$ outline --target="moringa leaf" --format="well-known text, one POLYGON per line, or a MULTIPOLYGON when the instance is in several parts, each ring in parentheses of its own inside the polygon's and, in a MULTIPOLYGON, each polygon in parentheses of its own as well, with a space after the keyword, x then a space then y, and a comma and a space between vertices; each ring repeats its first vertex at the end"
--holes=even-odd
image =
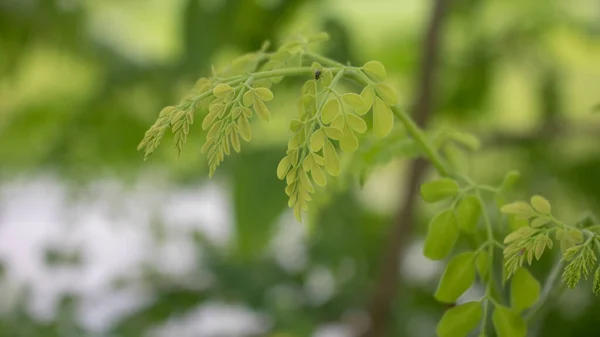
POLYGON ((467 337, 471 331, 477 327, 483 316, 483 310, 480 302, 467 302, 449 309, 445 312, 437 326, 436 332, 438 337, 467 337))
POLYGON ((375 61, 369 61, 363 65, 362 70, 368 75, 374 79, 378 81, 382 81, 385 80, 386 76, 387 76, 385 68, 381 62, 375 61))
POLYGON ((532 206, 535 210, 541 214, 547 215, 551 213, 551 206, 548 200, 543 197, 538 195, 534 195, 531 199, 530 202, 532 206))
POLYGON ((442 276, 439 284, 434 296, 438 301, 446 303, 453 303, 466 291, 471 287, 475 279, 475 267, 474 263, 475 256, 475 252, 466 252, 457 255, 449 262, 442 276))
POLYGON ((450 254, 459 236, 459 231, 454 214, 453 209, 447 209, 434 217, 430 222, 428 228, 428 232, 425 241, 423 255, 432 260, 442 260, 450 254))
POLYGON ((512 311, 508 308, 503 306, 496 306, 494 312, 492 316, 492 321, 498 336, 499 337, 525 337, 527 330, 526 323, 521 316, 512 311))
POLYGON ((420 189, 420 193, 423 200, 429 203, 434 203, 454 196, 458 193, 459 187, 456 181, 452 179, 448 178, 443 178, 427 182, 421 185, 420 189))
POLYGON ((519 268, 514 274, 511 279, 511 308, 517 313, 529 308, 535 304, 539 298, 541 291, 540 283, 529 273, 529 271, 523 268, 519 268))
POLYGON ((481 213, 481 206, 478 198, 474 196, 468 196, 460 200, 456 208, 456 217, 459 228, 465 231, 470 233, 474 233, 476 229, 481 213))

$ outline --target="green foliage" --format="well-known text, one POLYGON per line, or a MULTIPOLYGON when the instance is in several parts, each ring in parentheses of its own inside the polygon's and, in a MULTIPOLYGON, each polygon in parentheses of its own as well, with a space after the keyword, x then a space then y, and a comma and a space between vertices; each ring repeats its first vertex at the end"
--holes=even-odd
MULTIPOLYGON (((181 153, 197 110, 203 114, 202 128, 206 133, 206 141, 201 150, 207 154, 211 176, 231 150, 241 152, 240 139, 251 142, 252 134, 250 119, 255 115, 265 122, 271 121, 271 114, 266 103, 274 99, 272 86, 291 76, 311 76, 303 83, 297 105, 297 116, 289 124, 291 134, 285 155, 276 166, 276 177, 285 181, 288 204, 299 221, 317 189, 327 186, 328 180, 341 174, 340 153, 369 153, 359 151, 360 143, 373 144, 368 137, 358 137, 371 131, 374 140, 393 134, 385 144, 394 144, 394 116, 399 119, 407 133, 395 135, 405 144, 410 144, 413 155, 423 154, 438 171, 440 178, 421 185, 420 194, 425 203, 447 203, 429 222, 423 253, 430 260, 443 260, 451 255, 461 235, 478 245, 474 251, 460 252, 449 260, 434 296, 439 302, 454 303, 476 282, 476 274, 486 290, 481 300, 456 306, 445 313, 437 327, 438 336, 467 336, 481 321, 480 336, 485 335, 489 315, 498 336, 525 336, 527 328, 522 314, 540 301, 541 285, 523 266, 539 260, 559 241, 565 265, 562 279, 571 288, 594 272, 593 291, 598 294, 600 287, 600 268, 596 267, 598 235, 589 229, 595 226, 593 222, 576 227, 564 224, 553 216, 550 201, 536 194, 527 202, 519 201, 507 204, 502 201, 521 175, 516 171, 508 172, 499 186, 479 185, 464 173, 463 150, 476 151, 482 146, 476 136, 447 128, 428 137, 408 116, 397 108, 397 95, 392 87, 382 82, 387 75, 384 65, 377 61, 369 61, 361 67, 345 65, 309 51, 309 43, 323 40, 324 34, 311 37, 291 39, 270 53, 266 43, 258 52, 245 55, 233 61, 229 70, 198 80, 195 89, 177 105, 162 109, 156 122, 147 132, 139 147, 148 156, 155 151, 168 128, 174 133, 177 154, 181 153), (502 303, 500 294, 504 289, 496 289, 494 258, 497 249, 501 249, 504 262, 503 282, 510 280, 510 303, 502 303), (501 213, 508 214, 508 230, 502 244, 495 236, 502 227, 494 225, 491 206, 501 213), (356 91, 350 91, 339 83, 349 80, 360 85, 356 91), (372 124, 365 120, 371 111, 372 124), (480 229, 486 234, 481 240, 480 229)), ((379 160, 369 159, 372 164, 391 159, 394 155, 387 155, 379 160)), ((368 173, 369 164, 359 169, 368 173)))
POLYGON ((538 300, 540 296, 541 290, 539 282, 524 268, 519 268, 515 273, 511 280, 511 307, 516 313, 520 313, 525 309, 532 307, 538 300))
POLYGON ((597 260, 596 252, 591 248, 591 240, 583 244, 574 246, 566 250, 563 256, 563 260, 569 262, 565 268, 563 273, 562 278, 569 288, 574 288, 583 276, 586 280, 596 264, 597 260))
MULTIPOLYGON (((523 264, 526 257, 528 264, 532 264, 534 258, 539 261, 546 249, 552 249, 554 243, 551 237, 553 231, 555 240, 559 242, 563 260, 566 264, 562 277, 563 282, 570 288, 574 288, 579 282, 581 278, 587 279, 596 267, 597 261, 597 251, 595 247, 598 243, 599 237, 597 233, 586 229, 582 230, 565 224, 553 217, 551 204, 543 197, 537 195, 532 197, 529 204, 521 202, 505 205, 500 209, 505 213, 512 214, 524 220, 530 220, 529 226, 520 227, 515 231, 506 236, 504 243, 508 244, 504 251, 505 261, 507 271, 506 278, 511 277, 523 264)), ((593 287, 596 294, 597 281, 593 287)))
POLYGON ((496 306, 492 318, 493 324, 497 333, 498 337, 525 337, 527 330, 526 323, 522 317, 508 308, 503 306, 496 306))
POLYGON ((481 206, 478 199, 474 196, 468 196, 461 199, 458 203, 456 209, 456 217, 459 228, 465 231, 471 233, 475 233, 476 229, 479 219, 481 216, 481 206))
POLYGON ((443 274, 436 292, 434 296, 438 301, 448 303, 453 303, 467 290, 471 287, 475 279, 475 254, 472 252, 466 252, 457 255, 449 262, 443 274))
POLYGON ((422 184, 420 190, 421 196, 424 201, 432 203, 437 202, 456 195, 458 193, 459 187, 456 181, 448 178, 442 178, 437 180, 432 181, 422 184))
POLYGON ((308 210, 308 202, 312 200, 311 194, 316 192, 315 185, 322 187, 327 185, 327 174, 334 177, 340 175, 340 162, 337 148, 346 153, 355 152, 359 146, 358 135, 368 132, 368 125, 362 116, 373 110, 373 134, 380 138, 387 136, 395 125, 391 107, 397 103, 397 93, 388 85, 382 82, 386 76, 385 68, 380 62, 372 61, 359 68, 348 66, 325 59, 327 66, 319 63, 324 58, 309 52, 308 48, 311 43, 327 39, 327 35, 319 34, 307 38, 301 37, 289 40, 272 52, 267 52, 268 44, 264 44, 260 51, 242 56, 232 62, 232 66, 222 74, 216 72, 212 77, 199 79, 194 90, 176 106, 165 108, 155 123, 147 132, 138 149, 144 149, 146 157, 154 152, 168 127, 172 127, 176 142, 176 151, 180 154, 197 110, 204 114, 202 128, 207 134, 202 150, 207 156, 211 176, 232 149, 237 152, 241 151, 240 139, 250 141, 252 137, 250 119, 255 115, 265 122, 270 121, 270 111, 265 103, 275 98, 270 88, 287 76, 311 76, 303 85, 297 105, 298 111, 297 118, 290 122, 290 130, 294 133, 288 142, 286 154, 277 166, 276 173, 278 178, 286 181, 285 193, 289 196, 288 206, 292 208, 297 219, 301 220, 302 211, 308 210), (357 80, 364 86, 359 92, 342 92, 339 84, 342 79, 357 80))
POLYGON ((425 241, 423 254, 428 258, 434 260, 441 260, 447 257, 451 252, 459 236, 459 231, 453 209, 447 209, 434 217, 429 223, 427 236, 425 241))
POLYGON ((454 307, 446 311, 437 326, 437 335, 441 337, 466 337, 473 330, 477 327, 483 315, 482 307, 480 302, 469 302, 454 307))

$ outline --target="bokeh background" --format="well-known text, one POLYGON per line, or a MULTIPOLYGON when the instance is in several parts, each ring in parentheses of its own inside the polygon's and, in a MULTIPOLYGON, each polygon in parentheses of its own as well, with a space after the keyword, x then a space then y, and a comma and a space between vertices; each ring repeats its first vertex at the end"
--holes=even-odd
MULTIPOLYGON (((346 174, 318 194, 306 223, 296 223, 287 206, 283 186, 274 173, 290 135, 286 125, 295 112, 290 102, 299 91, 298 82, 286 81, 276 87, 272 123, 253 123, 253 141, 238 155, 230 156, 210 181, 205 158, 200 152, 204 133, 195 127, 179 162, 170 137, 146 163, 135 148, 162 107, 177 102, 197 78, 242 53, 258 49, 264 40, 276 42, 291 34, 327 31, 332 38, 319 51, 340 61, 358 64, 377 58, 387 66, 390 84, 399 91, 401 104, 411 111, 423 73, 424 45, 436 0, 0 0, 0 336, 164 336, 191 337, 278 336, 348 337, 362 335, 369 327, 369 307, 386 265, 381 261, 406 198, 407 168, 415 150, 400 136, 379 144, 369 143, 356 154, 346 174)), ((561 218, 573 222, 586 212, 593 215, 600 205, 600 114, 592 113, 600 100, 600 2, 592 0, 447 0, 445 13, 439 19, 439 48, 430 96, 432 130, 449 126, 479 135, 485 148, 469 156, 470 172, 479 181, 497 185, 510 168, 523 173, 512 197, 525 198, 534 193, 546 195, 561 218)), ((398 257, 399 265, 385 336, 432 336, 445 307, 431 297, 444 266, 421 257, 421 242, 434 209, 416 201, 414 221, 398 257)), ((552 298, 531 327, 531 336, 598 336, 600 301, 592 295, 589 282, 552 298)), ((533 269, 542 281, 554 261, 551 253, 533 269)), ((504 224, 498 217, 495 222, 500 233, 504 224)), ((475 286, 466 297, 482 293, 475 286)))

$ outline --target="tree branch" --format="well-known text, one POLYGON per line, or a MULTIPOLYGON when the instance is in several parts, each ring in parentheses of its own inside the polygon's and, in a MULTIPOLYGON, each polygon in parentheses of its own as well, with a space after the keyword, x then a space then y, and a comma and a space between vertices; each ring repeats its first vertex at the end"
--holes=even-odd
MULTIPOLYGON (((392 308, 393 301, 396 297, 400 275, 400 265, 401 257, 412 233, 414 220, 414 212, 421 180, 428 163, 424 159, 420 158, 411 162, 408 177, 408 182, 404 195, 404 200, 390 233, 389 239, 380 264, 380 276, 369 306, 370 326, 365 336, 376 337, 385 336, 392 308)), ((426 30, 421 52, 422 62, 416 82, 417 89, 413 113, 416 124, 421 127, 426 125, 431 114, 434 92, 434 88, 440 45, 442 27, 445 20, 447 9, 451 0, 434 0, 431 15, 426 30)))

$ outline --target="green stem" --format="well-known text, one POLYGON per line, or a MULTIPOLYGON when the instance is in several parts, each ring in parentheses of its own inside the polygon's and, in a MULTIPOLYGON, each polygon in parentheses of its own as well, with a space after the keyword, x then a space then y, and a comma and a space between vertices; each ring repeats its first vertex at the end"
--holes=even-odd
POLYGON ((485 296, 492 301, 492 296, 491 292, 495 286, 493 274, 493 263, 494 259, 493 255, 495 246, 498 245, 501 247, 501 244, 494 238, 492 225, 490 217, 488 213, 486 205, 480 191, 476 190, 475 194, 480 204, 485 227, 487 235, 488 255, 489 253, 488 260, 489 265, 485 296))
POLYGON ((449 176, 450 173, 440 155, 431 143, 426 135, 408 115, 396 106, 392 106, 392 111, 394 114, 404 125, 409 134, 417 141, 425 154, 441 176, 449 176))
POLYGON ((315 61, 327 66, 340 67, 346 67, 346 65, 336 61, 320 55, 312 52, 305 52, 305 55, 315 61))
MULTIPOLYGON (((246 81, 250 75, 254 80, 285 76, 293 76, 312 75, 314 70, 310 67, 295 67, 293 68, 284 68, 258 72, 250 74, 242 77, 238 76, 222 79, 221 83, 227 84, 231 86, 237 85, 242 83, 246 81)), ((212 95, 212 90, 209 90, 195 97, 192 101, 194 104, 212 95)), ((333 72, 336 73, 343 69, 343 68, 339 68, 329 69, 333 72)))

